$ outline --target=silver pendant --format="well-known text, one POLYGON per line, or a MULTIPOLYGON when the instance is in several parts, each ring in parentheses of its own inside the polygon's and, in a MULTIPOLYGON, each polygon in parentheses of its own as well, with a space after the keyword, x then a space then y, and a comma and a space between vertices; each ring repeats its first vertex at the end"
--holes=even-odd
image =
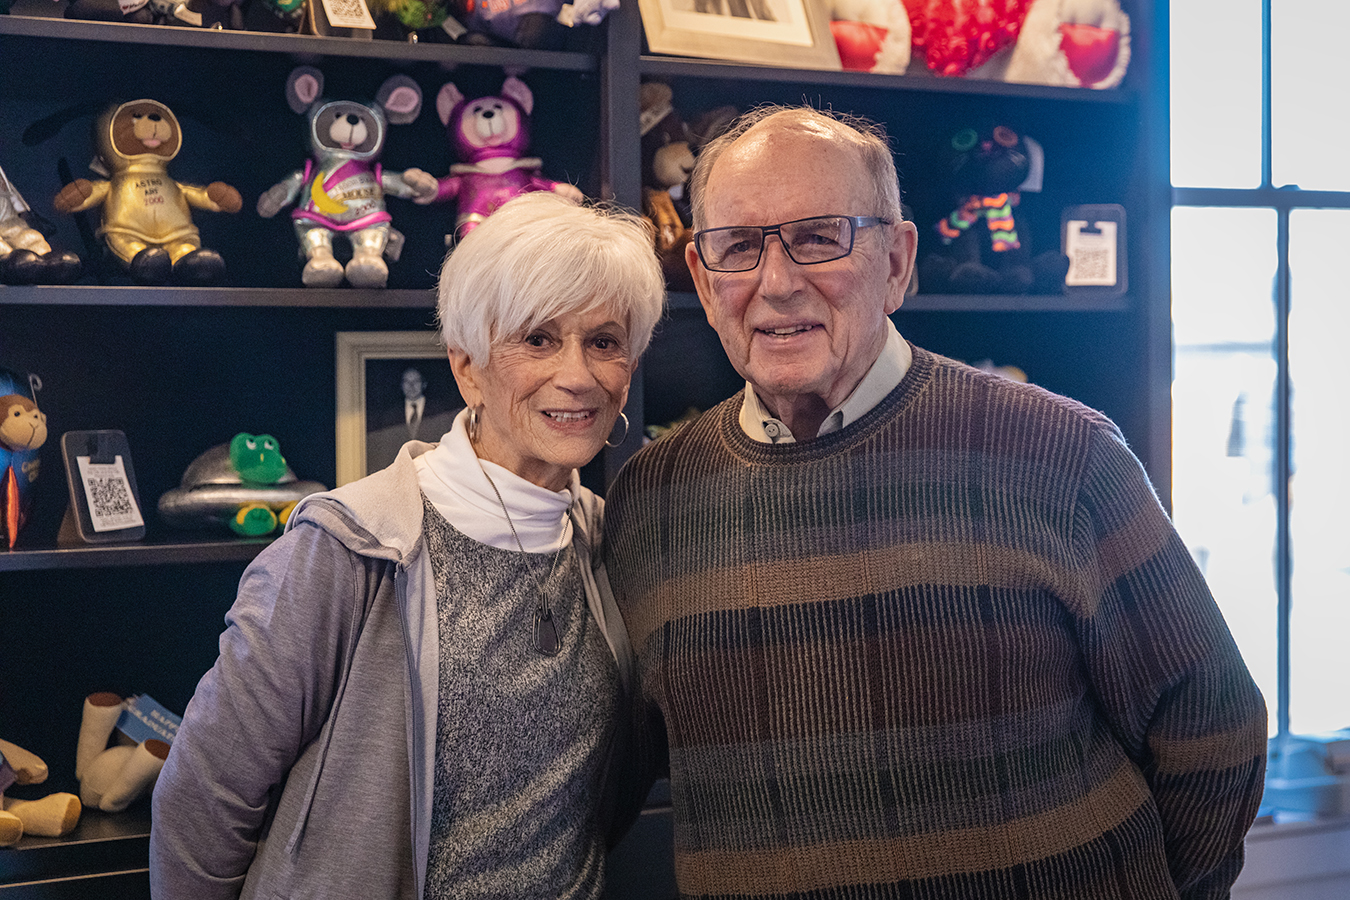
POLYGON ((537 607, 534 614, 534 641, 536 650, 543 655, 551 657, 556 656, 560 651, 560 640, 556 625, 551 610, 537 607))

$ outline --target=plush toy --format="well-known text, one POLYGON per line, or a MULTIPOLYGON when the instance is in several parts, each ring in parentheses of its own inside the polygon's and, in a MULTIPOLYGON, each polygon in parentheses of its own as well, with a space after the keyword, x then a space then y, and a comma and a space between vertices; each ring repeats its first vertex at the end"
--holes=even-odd
POLYGON ((77 746, 75 775, 80 784, 80 799, 84 806, 107 812, 120 812, 152 789, 169 751, 169 743, 153 738, 133 744, 116 741, 110 746, 119 718, 128 705, 124 699, 113 693, 101 692, 90 695, 85 699, 77 746))
POLYGON ((256 208, 263 218, 271 218, 288 205, 297 203, 291 215, 305 263, 301 280, 307 287, 337 287, 345 278, 351 285, 364 288, 385 287, 389 275, 385 255, 396 262, 401 252, 403 236, 393 228, 384 198, 386 193, 405 199, 417 197, 417 190, 396 173, 384 172, 378 162, 385 145, 389 124, 411 124, 421 111, 422 93, 418 84, 406 75, 393 75, 380 86, 373 103, 323 98, 324 76, 319 69, 302 65, 291 72, 286 85, 286 98, 293 111, 305 116, 313 158, 260 196, 256 208), (353 254, 345 266, 334 257, 334 235, 346 236, 353 254))
POLYGON ((47 436, 47 420, 36 404, 36 394, 41 386, 41 380, 31 374, 26 382, 12 371, 0 367, 0 534, 10 549, 14 546, 19 532, 26 522, 33 498, 33 489, 40 470, 39 448, 45 443, 47 436))
POLYGON ((1044 156, 1037 143, 1000 124, 983 136, 971 128, 963 129, 952 138, 955 209, 937 222, 933 232, 942 250, 924 254, 918 277, 927 293, 1056 293, 1062 291, 1069 260, 1056 250, 1032 256, 1025 230, 1018 227, 1015 210, 1021 201, 1021 191, 1040 190, 1044 156))
POLYGON ((844 69, 902 75, 908 68, 911 57, 912 30, 908 11, 902 0, 832 0, 829 5, 831 31, 844 69))
POLYGON ((447 41, 454 35, 461 35, 465 30, 450 16, 447 0, 369 0, 368 5, 376 24, 376 38, 388 38, 399 36, 411 42, 418 42, 424 39, 447 41))
POLYGON ((1116 0, 1035 0, 1028 11, 1016 43, 1004 69, 991 71, 988 75, 1005 81, 1100 89, 1115 87, 1123 81, 1130 59, 1130 21, 1116 0))
POLYGON ((578 25, 598 26, 608 13, 619 6, 619 0, 578 0, 574 3, 567 3, 562 0, 451 0, 456 18, 467 31, 459 39, 464 44, 504 44, 529 49, 564 49, 568 28, 578 25))
POLYGON ((403 176, 417 188, 417 204, 457 200, 457 215, 453 237, 463 237, 500 206, 519 195, 535 191, 551 191, 577 202, 583 198, 581 191, 571 184, 549 180, 541 176, 541 159, 521 156, 529 144, 529 125, 534 96, 524 82, 513 76, 506 78, 499 95, 468 100, 453 83, 446 83, 438 93, 436 104, 440 121, 446 126, 448 138, 460 162, 452 166, 449 174, 439 180, 420 169, 409 169, 403 176))
POLYGON ((293 507, 302 497, 327 489, 319 482, 298 480, 282 455, 276 439, 269 435, 256 435, 240 432, 227 444, 218 445, 199 455, 185 471, 179 487, 166 492, 158 501, 159 512, 169 525, 177 527, 198 527, 224 524, 236 533, 245 536, 266 535, 285 523, 293 507))
POLYGON ((1008 380, 1026 384, 1029 380, 1025 371, 1019 367, 1012 365, 999 365, 994 363, 992 359, 986 359, 970 364, 975 368, 988 373, 993 374, 1008 380))
POLYGON ((96 232, 137 282, 160 285, 170 279, 187 284, 204 284, 219 280, 225 272, 225 260, 215 251, 202 247, 199 233, 191 218, 190 207, 216 212, 238 212, 243 202, 237 189, 218 180, 204 187, 180 183, 169 176, 166 166, 181 150, 182 129, 170 108, 155 100, 143 99, 109 106, 94 122, 93 140, 98 156, 91 168, 109 180, 76 179, 63 188, 53 202, 60 212, 75 213, 102 206, 102 221, 96 232))
POLYGON ((964 77, 1067 86, 1114 87, 1122 81, 1129 61, 1129 20, 1116 0, 904 0, 912 25, 914 54, 937 76, 964 77))
POLYGON ((65 18, 145 24, 208 27, 224 27, 229 21, 229 13, 210 0, 70 0, 64 12, 65 18))
POLYGON ((42 233, 31 227, 24 217, 29 208, 17 189, 0 168, 0 283, 15 284, 53 283, 62 284, 73 282, 80 274, 81 262, 74 253, 53 250, 42 233))
POLYGON ((242 28, 249 31, 277 33, 297 33, 303 29, 308 5, 306 0, 245 0, 242 6, 242 28))
POLYGON ((8 741, 0 740, 0 847, 13 846, 25 834, 47 837, 59 837, 70 833, 78 822, 82 809, 80 798, 73 794, 62 792, 53 793, 36 800, 25 800, 3 797, 4 791, 14 785, 40 784, 47 779, 48 769, 44 761, 34 754, 8 741))
POLYGON ((640 125, 643 184, 643 211, 653 227, 655 246, 668 286, 674 290, 693 291, 693 285, 684 257, 685 248, 692 239, 691 214, 686 192, 686 184, 695 162, 692 133, 672 104, 673 92, 669 85, 658 82, 644 82, 640 87, 640 125))

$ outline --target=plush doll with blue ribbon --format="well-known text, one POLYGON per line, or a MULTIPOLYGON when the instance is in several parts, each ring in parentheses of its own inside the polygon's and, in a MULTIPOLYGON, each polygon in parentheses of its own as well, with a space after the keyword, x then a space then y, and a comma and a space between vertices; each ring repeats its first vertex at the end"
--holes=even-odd
POLYGON ((42 783, 48 778, 48 767, 40 757, 8 741, 0 740, 0 848, 15 845, 25 834, 40 837, 58 837, 66 835, 74 829, 82 812, 80 797, 66 792, 52 793, 38 799, 5 798, 3 793, 12 786, 23 786, 42 783))

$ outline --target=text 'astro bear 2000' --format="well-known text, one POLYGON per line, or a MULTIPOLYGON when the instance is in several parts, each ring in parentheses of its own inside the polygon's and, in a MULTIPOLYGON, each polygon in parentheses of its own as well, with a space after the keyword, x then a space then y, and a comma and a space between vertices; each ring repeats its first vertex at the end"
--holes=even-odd
POLYGON ((218 180, 204 187, 177 182, 167 174, 167 164, 177 156, 182 144, 182 130, 176 117, 166 105, 150 98, 110 105, 94 122, 93 139, 97 157, 91 167, 108 180, 75 179, 59 192, 53 203, 60 212, 77 213, 101 205, 103 218, 96 232, 137 281, 154 284, 173 279, 190 285, 214 282, 224 274, 225 264, 218 252, 202 247, 199 233, 191 218, 190 207, 217 212, 238 212, 243 202, 237 189, 218 180))
POLYGON ((386 286, 389 271, 384 256, 397 261, 402 245, 402 235, 392 228, 384 197, 386 193, 409 200, 418 193, 400 174, 384 172, 379 164, 389 125, 414 122, 421 109, 422 93, 416 82, 404 75, 392 75, 378 90, 375 103, 323 99, 324 76, 318 69, 301 65, 287 78, 286 97, 293 111, 306 115, 313 159, 262 194, 257 203, 258 214, 269 219, 293 202, 297 205, 291 214, 305 264, 301 279, 307 287, 337 287, 345 278, 352 286, 367 288, 386 286), (334 257, 333 235, 342 233, 351 242, 352 256, 345 266, 334 257))

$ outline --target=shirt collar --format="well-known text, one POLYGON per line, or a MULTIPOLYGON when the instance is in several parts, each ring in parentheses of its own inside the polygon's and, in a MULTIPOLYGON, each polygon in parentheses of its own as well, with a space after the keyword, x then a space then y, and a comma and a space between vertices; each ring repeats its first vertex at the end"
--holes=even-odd
MULTIPOLYGON (((879 355, 857 386, 843 402, 828 414, 815 437, 841 430, 874 408, 900 383, 912 363, 912 350, 888 317, 886 341, 879 355)), ((740 425, 748 436, 761 443, 792 443, 797 440, 785 423, 771 415, 748 381, 739 416, 740 425)))

